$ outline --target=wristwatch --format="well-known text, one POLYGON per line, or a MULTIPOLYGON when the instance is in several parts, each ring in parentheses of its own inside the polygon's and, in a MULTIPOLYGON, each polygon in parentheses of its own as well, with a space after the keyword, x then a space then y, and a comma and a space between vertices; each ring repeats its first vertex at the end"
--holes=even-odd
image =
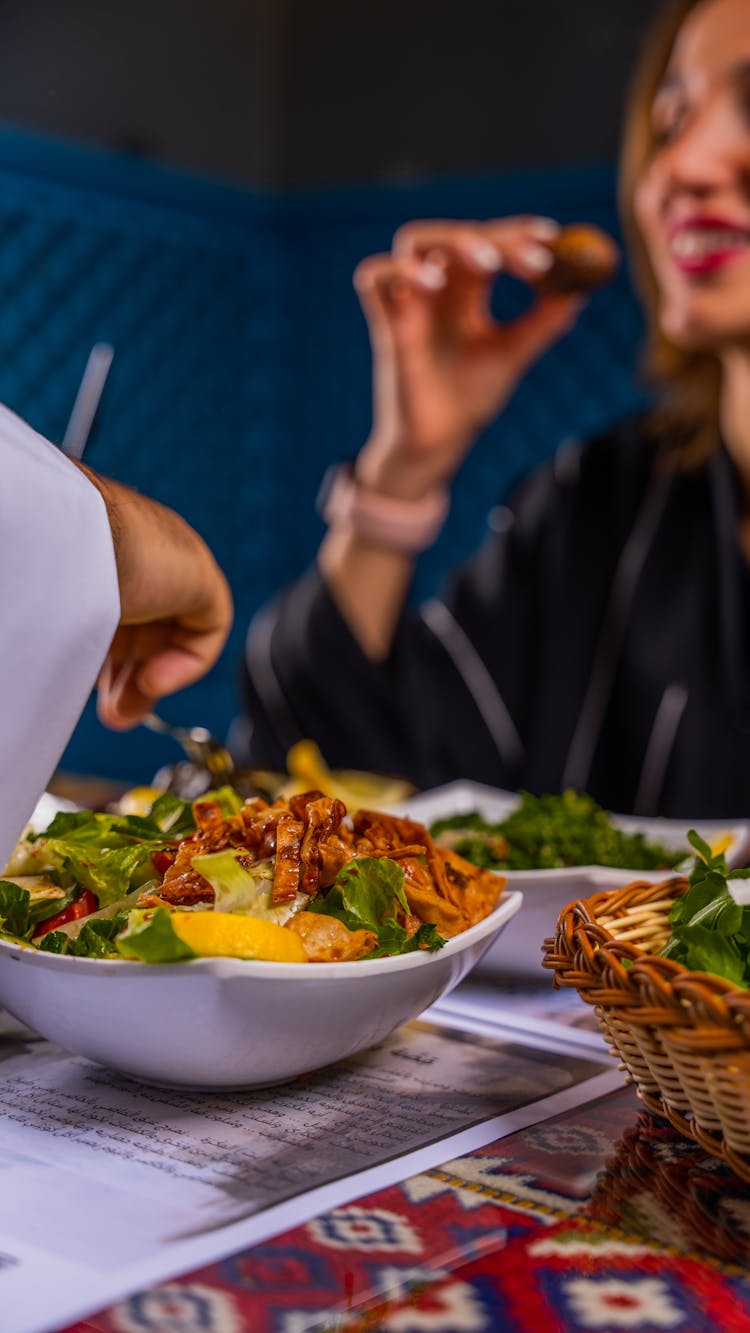
POLYGON ((352 463, 334 465, 326 472, 316 502, 318 512, 329 527, 350 526, 358 536, 376 546, 410 554, 417 554, 432 545, 444 524, 450 505, 449 490, 445 487, 436 487, 418 500, 406 500, 386 495, 357 482, 352 463))

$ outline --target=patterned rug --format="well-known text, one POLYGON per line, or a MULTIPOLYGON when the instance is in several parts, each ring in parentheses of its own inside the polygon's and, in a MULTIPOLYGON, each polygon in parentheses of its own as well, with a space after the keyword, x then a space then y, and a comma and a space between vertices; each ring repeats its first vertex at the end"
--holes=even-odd
POLYGON ((243 1254, 133 1296, 67 1333, 612 1333, 621 1329, 641 1333, 750 1333, 750 1286, 737 1238, 750 1229, 750 1190, 665 1124, 642 1111, 632 1090, 624 1089, 581 1110, 526 1129, 467 1156, 336 1209, 243 1254))

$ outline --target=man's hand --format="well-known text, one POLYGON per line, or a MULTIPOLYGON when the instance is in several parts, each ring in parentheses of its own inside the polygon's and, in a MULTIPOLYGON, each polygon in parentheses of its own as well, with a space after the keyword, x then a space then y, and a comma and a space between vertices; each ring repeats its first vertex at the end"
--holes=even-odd
POLYGON ((157 700, 196 681, 215 663, 224 645, 233 619, 232 597, 226 580, 203 539, 175 512, 118 483, 100 477, 83 465, 79 465, 103 496, 111 525, 120 590, 121 618, 99 678, 98 713, 103 722, 116 730, 132 727, 151 711, 157 700))

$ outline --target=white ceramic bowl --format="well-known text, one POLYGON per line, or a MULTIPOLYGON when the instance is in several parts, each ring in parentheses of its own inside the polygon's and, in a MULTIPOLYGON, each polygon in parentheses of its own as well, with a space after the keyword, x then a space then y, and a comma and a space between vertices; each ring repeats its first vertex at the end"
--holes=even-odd
MULTIPOLYGON (((523 910, 507 932, 489 948, 480 968, 485 977, 492 975, 504 980, 532 979, 546 984, 549 976, 542 969, 543 944, 546 937, 553 934, 560 913, 573 900, 585 898, 598 891, 623 886, 635 880, 659 881, 669 877, 670 872, 594 866, 581 866, 555 869, 506 872, 508 890, 521 890, 524 898, 523 910)), ((423 793, 393 808, 396 813, 404 813, 428 825, 438 818, 476 810, 489 821, 502 821, 518 806, 518 794, 467 781, 459 781, 423 793)), ((693 827, 709 843, 722 835, 727 837, 725 856, 729 866, 744 865, 750 856, 750 822, 746 820, 680 820, 612 815, 613 823, 628 833, 642 832, 648 839, 690 853, 686 832, 693 827)))
POLYGON ((522 905, 521 892, 510 892, 487 918, 447 943, 441 950, 359 962, 300 965, 216 958, 161 965, 54 955, 0 941, 0 1003, 21 1021, 66 1049, 141 1080, 186 1087, 233 1088, 271 1085, 324 1066, 372 1046, 439 999, 463 979, 522 905))

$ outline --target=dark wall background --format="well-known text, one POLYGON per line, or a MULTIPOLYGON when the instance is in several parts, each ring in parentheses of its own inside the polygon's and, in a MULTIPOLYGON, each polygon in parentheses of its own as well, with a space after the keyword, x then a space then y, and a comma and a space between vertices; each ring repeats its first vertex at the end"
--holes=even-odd
POLYGON ((287 5, 283 36, 284 104, 287 114, 279 164, 283 181, 291 183, 367 178, 386 179, 612 160, 617 148, 620 109, 634 56, 657 4, 654 0, 454 0, 450 3, 408 0, 330 0, 315 5, 301 0, 287 5))
POLYGON ((616 152, 620 109, 631 64, 647 24, 658 7, 654 0, 457 0, 85 0, 0 0, 0 121, 84 142, 124 149, 197 172, 281 188, 475 173, 513 167, 610 161, 616 152))
MULTIPOLYGON (((361 256, 387 247, 396 227, 412 216, 483 217, 528 210, 568 220, 586 218, 617 234, 614 168, 619 110, 630 63, 654 0, 582 0, 574 6, 471 0, 448 7, 416 0, 129 0, 0 0, 0 398, 50 438, 60 440, 89 350, 98 339, 112 343, 116 354, 86 456, 93 466, 156 496, 185 514, 206 536, 232 581, 238 618, 226 653, 206 679, 162 706, 165 717, 226 732, 237 705, 237 676, 246 625, 255 610, 309 562, 323 533, 313 502, 325 465, 356 453, 370 426, 370 359, 365 326, 350 281, 361 256)), ((641 324, 624 265, 615 282, 596 294, 574 332, 535 367, 500 420, 484 434, 458 478, 447 528, 420 563, 416 592, 430 593, 444 571, 477 546, 491 510, 516 479, 570 436, 595 433, 642 402, 633 373, 641 324)), ((63 761, 67 769, 141 781, 176 756, 173 744, 139 729, 124 736, 105 732, 89 707, 63 761)), ((521 295, 499 280, 498 307, 511 315, 521 295)))

